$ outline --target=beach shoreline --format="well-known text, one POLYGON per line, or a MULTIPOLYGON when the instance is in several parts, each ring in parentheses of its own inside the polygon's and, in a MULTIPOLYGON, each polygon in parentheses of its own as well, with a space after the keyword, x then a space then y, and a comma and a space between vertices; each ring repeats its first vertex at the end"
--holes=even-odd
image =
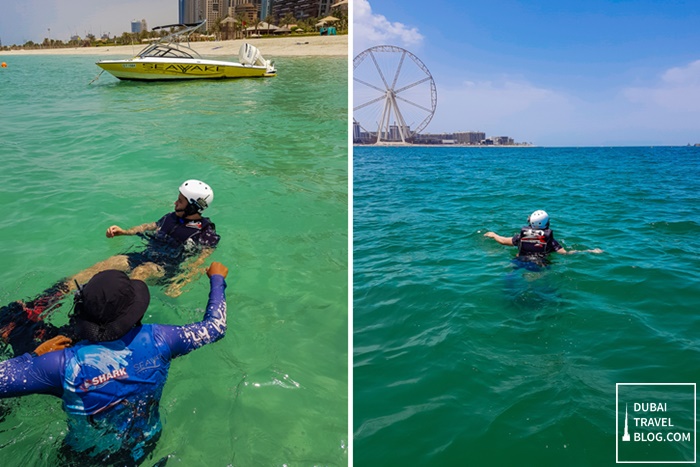
MULTIPOLYGON (((273 59, 277 57, 310 56, 348 56, 348 35, 319 36, 314 36, 259 38, 254 38, 219 41, 191 42, 189 46, 203 56, 220 56, 237 57, 240 46, 246 42, 258 48, 265 59, 273 59)), ((71 55, 122 56, 130 59, 147 45, 139 43, 134 45, 116 46, 64 48, 48 49, 18 50, 0 51, 0 57, 6 57, 18 55, 71 55)))

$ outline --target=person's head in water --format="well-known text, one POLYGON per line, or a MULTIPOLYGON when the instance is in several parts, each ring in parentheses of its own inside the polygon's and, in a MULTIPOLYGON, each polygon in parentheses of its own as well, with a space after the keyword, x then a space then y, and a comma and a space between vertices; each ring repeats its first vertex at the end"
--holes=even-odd
POLYGON ((121 338, 134 327, 141 324, 141 320, 150 302, 150 295, 148 287, 143 281, 129 279, 125 272, 114 270, 107 270, 97 274, 86 284, 76 291, 73 321, 75 333, 79 339, 86 339, 92 342, 100 342, 113 341, 121 338))
POLYGON ((548 229, 550 225, 549 215, 543 210, 537 210, 531 214, 528 218, 528 225, 533 228, 540 229, 548 229))
POLYGON ((198 180, 186 180, 179 188, 179 196, 175 203, 175 212, 178 217, 189 218, 200 218, 203 211, 210 206, 214 198, 214 193, 210 186, 203 182, 198 180))

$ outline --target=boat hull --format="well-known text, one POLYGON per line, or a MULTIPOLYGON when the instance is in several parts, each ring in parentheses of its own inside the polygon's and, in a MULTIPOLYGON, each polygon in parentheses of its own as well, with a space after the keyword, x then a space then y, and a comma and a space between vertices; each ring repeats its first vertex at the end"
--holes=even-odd
POLYGON ((276 71, 272 68, 221 61, 211 60, 190 60, 182 59, 166 60, 134 58, 126 60, 103 60, 96 63, 99 67, 122 80, 137 80, 146 81, 169 80, 206 79, 226 79, 268 77, 276 76, 276 71))

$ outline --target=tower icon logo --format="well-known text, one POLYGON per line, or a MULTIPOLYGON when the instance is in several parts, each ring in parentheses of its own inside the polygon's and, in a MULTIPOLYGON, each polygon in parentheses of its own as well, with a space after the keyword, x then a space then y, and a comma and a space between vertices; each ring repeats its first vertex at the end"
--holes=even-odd
POLYGON ((622 439, 624 441, 630 441, 630 435, 628 429, 628 416, 627 403, 626 405, 625 420, 624 433, 622 439))

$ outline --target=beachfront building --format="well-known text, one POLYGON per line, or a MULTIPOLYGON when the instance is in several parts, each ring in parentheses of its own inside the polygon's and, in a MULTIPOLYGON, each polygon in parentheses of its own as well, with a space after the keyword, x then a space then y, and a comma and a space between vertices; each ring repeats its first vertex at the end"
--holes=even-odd
MULTIPOLYGON (((411 132, 410 126, 404 126, 403 131, 404 139, 402 136, 399 125, 395 124, 390 124, 388 130, 389 131, 382 131, 379 140, 383 142, 396 143, 403 142, 407 134, 408 136, 411 132)), ((377 142, 378 138, 376 131, 364 131, 359 122, 355 121, 353 123, 353 142, 356 144, 373 144, 377 142)), ((410 143, 410 138, 405 140, 410 143)), ((417 138, 420 135, 416 135, 417 138)))
POLYGON ((255 19, 258 18, 257 13, 259 12, 260 0, 179 0, 179 24, 192 24, 207 20, 206 29, 210 30, 217 20, 225 18, 226 16, 235 17, 235 14, 242 10, 248 11, 251 5, 255 8, 256 14, 255 19))
POLYGON ((448 133, 432 134, 428 133, 417 135, 413 141, 417 144, 446 144, 469 145, 483 145, 486 140, 485 133, 483 132, 476 131, 472 132, 462 132, 448 133))
POLYGON ((319 11, 318 16, 319 18, 331 15, 334 13, 341 13, 347 16, 348 12, 348 0, 319 0, 319 11))
POLYGON ((337 1, 335 0, 320 0, 318 18, 327 16, 331 14, 331 5, 337 1))
MULTIPOLYGON (((426 133, 413 135, 407 142, 409 143, 423 145, 450 145, 473 146, 503 146, 528 145, 525 143, 515 143, 513 138, 506 136, 494 136, 487 138, 484 132, 476 131, 470 132, 440 133, 426 133)), ((353 120, 353 144, 373 144, 377 143, 377 132, 368 131, 364 131, 359 122, 353 120)), ((401 137, 398 125, 394 124, 389 126, 389 131, 382 134, 380 139, 382 142, 395 143, 401 142, 401 137)), ((403 132, 410 134, 410 127, 406 127, 403 132)))
POLYGON ((179 18, 178 20, 180 24, 190 24, 197 23, 205 19, 205 11, 206 6, 203 0, 179 0, 179 18))
POLYGON ((260 5, 260 13, 259 18, 263 20, 269 16, 271 15, 272 9, 272 4, 274 0, 261 0, 260 5))
POLYGON ((316 18, 320 18, 319 11, 321 0, 276 0, 272 2, 271 14, 274 18, 279 19, 285 17, 285 15, 290 14, 296 19, 301 20, 312 17, 316 18))
POLYGON ((474 145, 482 144, 480 143, 485 140, 485 132, 459 132, 453 134, 453 138, 457 144, 474 145))
MULTIPOLYGON (((399 125, 394 124, 389 126, 389 130, 388 134, 383 135, 385 140, 390 141, 402 141, 402 135, 399 125)), ((403 126, 403 135, 406 135, 410 134, 410 126, 403 126)))
POLYGON ((260 18, 258 6, 252 3, 243 1, 239 1, 233 6, 229 8, 228 16, 232 18, 241 18, 244 23, 242 26, 246 26, 255 25, 260 18))
POLYGON ((353 143, 357 143, 361 142, 361 135, 362 131, 360 125, 357 121, 353 120, 353 143))
POLYGON ((148 30, 146 21, 147 20, 143 19, 141 21, 133 20, 131 22, 131 32, 134 33, 138 34, 142 32, 146 32, 148 30))
POLYGON ((514 143, 514 139, 507 136, 493 136, 489 139, 493 139, 494 145, 513 145, 514 143))
POLYGON ((221 14, 226 12, 228 8, 222 9, 222 3, 228 3, 227 0, 206 0, 205 3, 206 13, 205 18, 207 22, 206 27, 206 31, 211 31, 212 27, 220 17, 224 17, 221 14))

